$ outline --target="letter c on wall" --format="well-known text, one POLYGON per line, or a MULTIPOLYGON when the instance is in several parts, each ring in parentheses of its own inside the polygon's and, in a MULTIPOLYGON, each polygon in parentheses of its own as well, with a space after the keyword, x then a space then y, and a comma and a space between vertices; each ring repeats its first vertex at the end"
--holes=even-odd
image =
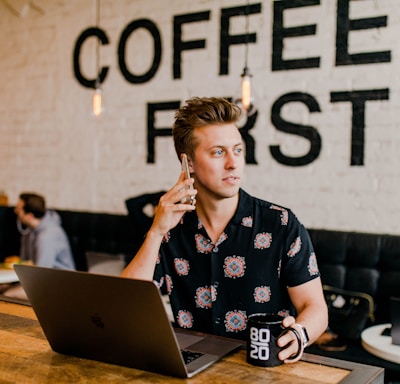
POLYGON ((96 28, 91 27, 83 31, 76 41, 73 57, 74 74, 79 83, 83 86, 89 88, 95 88, 95 83, 97 78, 101 79, 100 80, 100 84, 104 81, 108 72, 109 67, 102 67, 99 75, 98 72, 93 79, 88 79, 83 76, 81 72, 80 65, 80 54, 81 48, 83 44, 86 40, 92 36, 97 37, 100 41, 103 46, 109 43, 109 39, 103 30, 96 28))

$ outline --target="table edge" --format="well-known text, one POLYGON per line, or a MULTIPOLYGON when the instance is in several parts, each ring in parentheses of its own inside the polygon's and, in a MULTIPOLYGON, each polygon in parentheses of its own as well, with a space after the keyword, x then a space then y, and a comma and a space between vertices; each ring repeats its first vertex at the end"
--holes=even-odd
POLYGON ((356 382, 364 383, 369 384, 384 384, 384 369, 380 367, 353 362, 322 356, 305 353, 303 356, 302 361, 330 366, 337 368, 342 368, 351 372, 342 380, 337 384, 352 384, 356 382))

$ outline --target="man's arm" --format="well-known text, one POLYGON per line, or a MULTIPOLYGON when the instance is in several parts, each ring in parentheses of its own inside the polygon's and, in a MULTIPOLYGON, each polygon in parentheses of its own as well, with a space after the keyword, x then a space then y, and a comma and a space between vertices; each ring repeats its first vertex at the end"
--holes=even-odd
POLYGON ((124 277, 148 280, 152 280, 156 263, 163 237, 167 232, 178 224, 185 212, 195 210, 194 205, 180 203, 184 199, 197 193, 195 189, 184 188, 193 185, 194 179, 186 179, 182 171, 176 184, 165 194, 161 197, 151 226, 141 247, 138 252, 126 268, 122 271, 121 276, 124 277))
POLYGON ((153 279, 154 270, 160 246, 162 241, 163 235, 159 235, 155 232, 150 229, 146 236, 145 240, 142 245, 138 252, 127 266, 121 273, 121 277, 134 278, 134 279, 151 280, 153 279))
MULTIPOLYGON (((291 300, 297 311, 297 315, 295 322, 305 327, 307 331, 310 340, 309 344, 315 341, 326 329, 328 325, 328 315, 327 306, 323 294, 322 286, 320 278, 317 278, 295 287, 288 288, 288 292, 291 300)), ((280 352, 279 356, 281 360, 285 360, 297 352, 298 349, 296 341, 292 345, 280 352)), ((292 332, 289 332, 281 337, 278 342, 279 346, 283 346, 291 342, 294 338, 292 332)), ((294 317, 287 317, 283 322, 284 327, 290 327, 294 322, 294 317)))

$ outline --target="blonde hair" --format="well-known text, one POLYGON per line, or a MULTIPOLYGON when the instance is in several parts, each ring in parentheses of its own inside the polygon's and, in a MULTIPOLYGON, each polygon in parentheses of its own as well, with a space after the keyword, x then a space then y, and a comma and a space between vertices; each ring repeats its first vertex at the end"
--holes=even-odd
POLYGON ((224 98, 208 97, 195 97, 186 101, 185 105, 178 109, 175 114, 175 120, 173 128, 173 136, 176 153, 179 159, 182 153, 186 153, 190 156, 193 156, 196 144, 193 135, 194 128, 200 128, 205 126, 212 125, 236 123, 239 119, 241 115, 241 109, 235 104, 224 98))

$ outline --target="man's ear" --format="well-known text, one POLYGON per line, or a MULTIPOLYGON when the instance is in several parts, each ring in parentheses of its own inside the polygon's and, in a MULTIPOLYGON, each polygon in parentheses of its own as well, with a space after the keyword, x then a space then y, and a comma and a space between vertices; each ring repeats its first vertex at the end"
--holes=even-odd
POLYGON ((190 174, 191 173, 195 172, 193 170, 193 168, 192 161, 190 156, 188 155, 187 157, 190 174))
POLYGON ((183 160, 182 159, 184 154, 186 155, 187 161, 188 166, 190 174, 191 173, 193 173, 193 169, 191 157, 186 153, 181 153, 180 158, 181 160, 181 164, 183 160))

